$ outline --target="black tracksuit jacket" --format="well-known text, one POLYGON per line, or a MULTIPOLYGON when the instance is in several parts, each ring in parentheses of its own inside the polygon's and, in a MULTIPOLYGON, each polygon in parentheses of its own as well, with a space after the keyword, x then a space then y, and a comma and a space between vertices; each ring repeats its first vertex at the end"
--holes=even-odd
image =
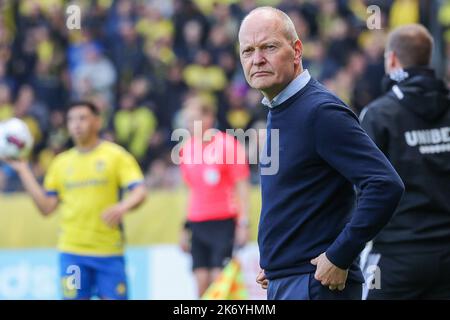
POLYGON ((450 102, 449 91, 444 82, 436 78, 432 70, 425 68, 405 69, 409 77, 399 82, 392 82, 387 86, 388 92, 368 105, 360 114, 361 125, 391 162, 404 182, 406 190, 392 219, 374 240, 374 247, 380 249, 387 248, 404 251, 432 250, 441 247, 450 249, 450 102))

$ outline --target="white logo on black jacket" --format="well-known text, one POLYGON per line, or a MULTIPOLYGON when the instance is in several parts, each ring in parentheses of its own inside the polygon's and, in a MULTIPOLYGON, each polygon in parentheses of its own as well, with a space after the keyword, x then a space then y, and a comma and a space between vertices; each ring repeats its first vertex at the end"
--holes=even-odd
POLYGON ((419 147, 419 152, 422 154, 428 154, 437 153, 450 152, 450 127, 440 127, 442 128, 437 128, 422 130, 416 130, 406 131, 404 134, 407 145, 411 147, 419 147))

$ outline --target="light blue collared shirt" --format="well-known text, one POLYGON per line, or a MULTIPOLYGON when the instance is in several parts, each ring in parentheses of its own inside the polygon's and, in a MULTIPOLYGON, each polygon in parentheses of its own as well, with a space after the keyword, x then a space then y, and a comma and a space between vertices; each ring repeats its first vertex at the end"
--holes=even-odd
POLYGON ((306 69, 293 80, 276 96, 270 101, 265 97, 262 100, 262 104, 269 107, 269 108, 273 108, 281 104, 287 100, 304 87, 309 81, 311 77, 308 70, 306 69))

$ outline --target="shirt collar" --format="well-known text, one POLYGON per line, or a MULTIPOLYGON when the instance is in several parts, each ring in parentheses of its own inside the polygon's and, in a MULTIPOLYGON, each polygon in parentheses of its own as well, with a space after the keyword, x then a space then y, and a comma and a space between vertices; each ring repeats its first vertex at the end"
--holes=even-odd
POLYGON ((293 80, 276 96, 270 101, 265 96, 261 101, 263 105, 270 107, 268 108, 273 108, 281 104, 287 100, 304 87, 309 81, 311 77, 308 70, 306 69, 293 80))

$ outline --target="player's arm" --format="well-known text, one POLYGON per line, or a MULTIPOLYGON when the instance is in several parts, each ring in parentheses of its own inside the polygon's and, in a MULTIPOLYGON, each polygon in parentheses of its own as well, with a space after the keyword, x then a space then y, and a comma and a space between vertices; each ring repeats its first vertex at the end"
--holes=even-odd
POLYGON ((244 246, 249 239, 250 234, 249 231, 250 222, 249 219, 249 214, 250 206, 249 208, 250 200, 250 186, 248 178, 240 179, 236 184, 236 188, 237 198, 239 206, 239 215, 237 220, 236 233, 236 241, 235 241, 238 246, 244 246))
POLYGON ((141 170, 137 162, 132 155, 125 151, 120 154, 116 160, 119 186, 128 190, 127 196, 119 202, 103 212, 102 217, 106 224, 113 228, 119 224, 120 224, 124 215, 131 210, 136 208, 145 201, 147 194, 147 190, 144 183, 144 178, 141 170))
POLYGON ((127 197, 120 202, 119 205, 127 212, 134 209, 138 208, 145 200, 147 196, 147 190, 143 182, 140 182, 132 188, 127 197))
POLYGON ((237 195, 239 204, 239 211, 238 224, 240 225, 244 225, 248 226, 249 224, 249 215, 250 205, 249 207, 250 201, 249 202, 250 196, 250 184, 247 178, 237 181, 236 186, 237 195))
POLYGON ((238 140, 234 139, 234 147, 233 154, 236 155, 236 163, 229 167, 231 176, 235 182, 235 192, 239 211, 238 213, 235 237, 235 243, 238 247, 242 247, 248 242, 250 235, 249 228, 250 196, 250 185, 249 181, 250 173, 245 150, 238 140))
POLYGON ((131 188, 127 196, 121 201, 115 205, 107 209, 103 214, 103 219, 108 225, 112 227, 117 225, 121 222, 124 215, 128 212, 140 206, 145 200, 147 196, 147 190, 144 183, 139 183, 131 188))
MULTIPOLYGON (((190 228, 190 224, 187 217, 188 215, 186 211, 185 216, 185 218, 182 225, 180 229, 179 238, 179 246, 182 251, 186 253, 190 253, 191 251, 191 245, 192 233, 190 228)), ((183 179, 183 186, 187 188, 189 188, 188 183, 189 179, 187 174, 183 165, 180 166, 180 171, 182 175, 183 179)), ((188 208, 189 206, 188 199, 186 198, 184 203, 183 208, 188 208)))
POLYGON ((18 174, 26 191, 28 192, 42 215, 46 216, 54 212, 58 205, 58 198, 55 196, 46 195, 48 194, 46 192, 37 181, 28 165, 27 161, 19 160, 9 160, 5 162, 7 162, 18 174))

